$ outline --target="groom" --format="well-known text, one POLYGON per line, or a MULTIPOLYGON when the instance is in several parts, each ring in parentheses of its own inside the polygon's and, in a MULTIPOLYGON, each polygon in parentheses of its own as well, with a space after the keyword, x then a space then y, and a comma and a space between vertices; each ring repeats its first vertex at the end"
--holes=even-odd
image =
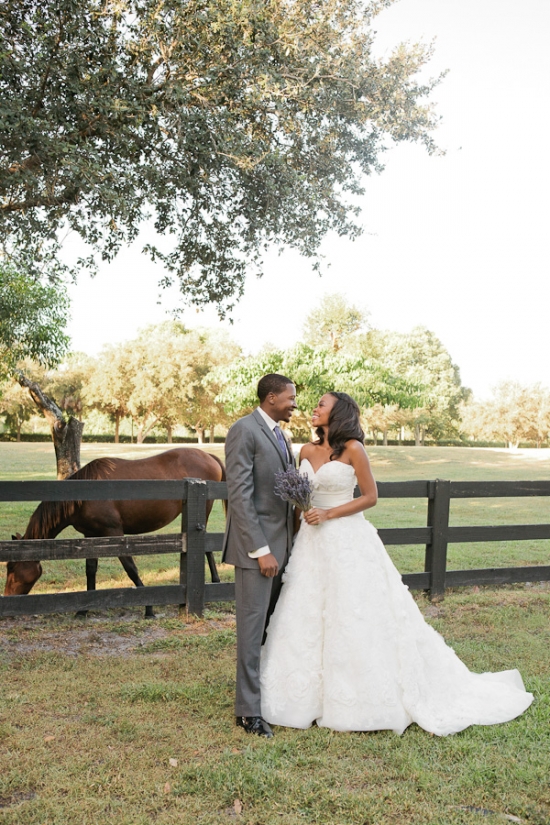
POLYGON ((273 736, 271 728, 261 716, 260 675, 260 651, 267 619, 274 608, 281 585, 281 577, 292 545, 293 531, 293 508, 274 493, 275 474, 294 464, 291 447, 277 423, 281 421, 289 422, 296 405, 296 389, 290 378, 276 374, 268 374, 259 381, 257 392, 260 404, 255 410, 235 423, 228 432, 226 443, 226 468, 228 491, 228 515, 222 561, 235 566, 235 584, 237 635, 237 678, 235 711, 237 724, 248 732, 268 738, 273 736))

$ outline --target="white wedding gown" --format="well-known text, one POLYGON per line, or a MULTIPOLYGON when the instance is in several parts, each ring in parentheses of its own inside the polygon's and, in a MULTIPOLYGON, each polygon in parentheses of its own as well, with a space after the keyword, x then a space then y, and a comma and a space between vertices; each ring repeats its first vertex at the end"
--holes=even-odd
MULTIPOLYGON (((315 720, 317 725, 341 731, 390 729, 400 734, 413 722, 436 735, 449 735, 474 724, 487 725, 509 721, 527 709, 534 697, 526 692, 518 670, 479 674, 471 673, 442 638, 425 620, 389 557, 374 527, 360 513, 311 526, 303 520, 286 571, 279 601, 269 624, 266 642, 262 650, 261 669, 262 716, 272 724, 308 729, 315 720)), ((309 476, 313 487, 313 506, 327 508, 352 500, 356 479, 353 467, 335 460, 321 466, 316 473, 306 459, 300 469, 309 476)))

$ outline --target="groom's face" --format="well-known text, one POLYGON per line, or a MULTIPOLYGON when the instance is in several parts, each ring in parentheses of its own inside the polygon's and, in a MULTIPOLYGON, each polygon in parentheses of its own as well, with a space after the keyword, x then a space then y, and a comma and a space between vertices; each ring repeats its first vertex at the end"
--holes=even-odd
POLYGON ((271 418, 277 421, 282 421, 289 422, 293 412, 297 407, 296 402, 296 387, 292 384, 287 384, 282 392, 278 393, 270 393, 267 398, 268 406, 267 411, 271 418))

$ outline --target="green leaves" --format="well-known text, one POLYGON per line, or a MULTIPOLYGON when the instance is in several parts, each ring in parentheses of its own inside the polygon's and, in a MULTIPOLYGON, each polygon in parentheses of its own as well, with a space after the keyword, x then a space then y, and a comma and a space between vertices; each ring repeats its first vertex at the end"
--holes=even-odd
POLYGON ((53 285, 45 284, 16 270, 10 265, 0 263, 0 378, 6 378, 16 368, 17 362, 25 358, 30 358, 50 366, 58 362, 67 350, 69 339, 64 330, 68 319, 69 303, 63 283, 53 285))
POLYGON ((402 45, 385 63, 372 58, 370 20, 387 2, 358 3, 353 0, 307 0, 297 3, 244 0, 182 1, 129 0, 101 3, 97 0, 59 0, 54 4, 5 0, 0 13, 0 229, 8 253, 32 271, 60 271, 60 232, 70 227, 88 243, 95 258, 113 259, 121 245, 133 240, 149 215, 158 234, 171 236, 172 247, 152 241, 144 250, 167 267, 167 280, 179 281, 184 300, 198 304, 215 303, 222 314, 241 293, 245 272, 251 267, 260 273, 262 253, 267 245, 289 245, 315 261, 321 241, 329 230, 353 237, 361 230, 347 196, 362 192, 362 175, 381 169, 379 157, 387 141, 416 140, 433 149, 430 133, 437 121, 425 101, 435 83, 420 85, 414 77, 429 57, 429 49, 402 45))

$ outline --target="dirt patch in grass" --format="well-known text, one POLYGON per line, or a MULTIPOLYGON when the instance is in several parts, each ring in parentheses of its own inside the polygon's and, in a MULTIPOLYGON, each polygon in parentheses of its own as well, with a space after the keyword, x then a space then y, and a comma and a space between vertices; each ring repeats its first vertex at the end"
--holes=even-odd
POLYGON ((88 655, 95 656, 123 656, 135 651, 137 647, 141 646, 148 642, 163 638, 168 632, 160 628, 153 628, 139 637, 119 634, 97 628, 74 629, 69 633, 61 633, 44 631, 40 639, 33 637, 29 639, 1 639, 0 648, 3 652, 21 655, 28 653, 55 651, 70 656, 88 655))
POLYGON ((81 618, 56 616, 16 617, 0 621, 0 654, 4 654, 9 659, 27 654, 54 652, 71 657, 85 656, 102 657, 127 657, 143 651, 158 656, 164 656, 167 650, 174 647, 179 637, 206 636, 213 631, 234 630, 235 622, 233 614, 221 614, 215 617, 209 616, 202 618, 170 616, 161 613, 153 622, 137 619, 135 614, 112 617, 85 617, 81 618))
POLYGON ((8 796, 0 796, 0 810, 8 808, 12 808, 35 798, 37 792, 30 790, 22 791, 15 792, 8 796))

